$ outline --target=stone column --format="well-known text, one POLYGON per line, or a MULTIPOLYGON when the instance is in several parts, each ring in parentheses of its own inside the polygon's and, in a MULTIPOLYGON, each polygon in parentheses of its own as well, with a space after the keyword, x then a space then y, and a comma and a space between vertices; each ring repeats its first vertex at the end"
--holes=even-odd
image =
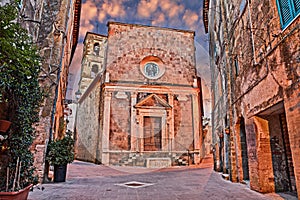
POLYGON ((140 151, 141 152, 145 151, 144 150, 144 129, 143 131, 144 125, 144 115, 141 115, 141 113, 138 117, 139 124, 138 125, 138 131, 137 135, 138 139, 138 148, 140 151))
POLYGON ((162 123, 161 126, 162 145, 162 149, 160 150, 165 151, 167 151, 168 150, 167 145, 167 141, 168 135, 166 134, 168 134, 166 130, 167 130, 167 112, 168 111, 164 110, 161 120, 162 120, 161 123, 162 123))
POLYGON ((171 151, 171 153, 174 148, 174 109, 173 111, 174 107, 174 98, 173 94, 169 93, 168 96, 168 102, 171 107, 170 111, 169 112, 168 125, 169 123, 169 129, 167 134, 168 134, 169 141, 168 142, 169 147, 169 151, 171 151))
POLYGON ((102 142, 102 164, 107 165, 109 164, 109 141, 110 123, 110 110, 112 93, 107 91, 105 91, 104 94, 104 106, 103 119, 103 123, 102 142))
POLYGON ((137 151, 137 142, 138 138, 137 135, 136 114, 136 108, 135 110, 134 106, 137 102, 137 94, 136 92, 132 92, 131 95, 131 138, 130 136, 131 142, 131 151, 137 151))
POLYGON ((194 160, 195 164, 201 163, 200 162, 200 132, 199 134, 200 129, 199 124, 200 120, 199 111, 199 103, 198 94, 193 94, 192 97, 192 103, 193 121, 193 126, 194 144, 194 152, 195 152, 194 156, 194 160))

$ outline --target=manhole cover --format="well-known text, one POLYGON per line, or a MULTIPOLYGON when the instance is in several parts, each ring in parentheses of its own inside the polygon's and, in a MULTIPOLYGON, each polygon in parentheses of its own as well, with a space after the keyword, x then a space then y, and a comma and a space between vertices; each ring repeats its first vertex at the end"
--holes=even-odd
POLYGON ((136 187, 139 186, 143 186, 145 184, 135 183, 129 183, 124 185, 136 187))
POLYGON ((138 188, 145 187, 153 185, 154 184, 149 183, 145 183, 136 181, 130 181, 132 182, 128 182, 119 184, 114 184, 116 185, 125 187, 134 188, 138 188))

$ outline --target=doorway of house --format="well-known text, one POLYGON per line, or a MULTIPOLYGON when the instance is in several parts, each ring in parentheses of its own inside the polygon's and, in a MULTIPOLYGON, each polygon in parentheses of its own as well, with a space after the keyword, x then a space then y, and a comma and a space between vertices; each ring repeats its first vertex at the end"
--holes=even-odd
POLYGON ((162 130, 161 132, 162 124, 162 118, 160 117, 144 116, 144 150, 147 151, 159 151, 161 150, 162 130))
POLYGON ((245 121, 243 117, 241 117, 240 122, 240 134, 241 150, 242 162, 243 176, 243 180, 247 181, 248 179, 249 181, 249 171, 248 158, 247 143, 246 132, 245 125, 245 121))
POLYGON ((272 163, 274 176, 275 188, 275 192, 285 192, 289 191, 296 192, 296 186, 294 170, 293 163, 290 146, 289 137, 283 102, 281 102, 263 112, 262 117, 268 121, 270 137, 270 142, 272 158, 272 163))

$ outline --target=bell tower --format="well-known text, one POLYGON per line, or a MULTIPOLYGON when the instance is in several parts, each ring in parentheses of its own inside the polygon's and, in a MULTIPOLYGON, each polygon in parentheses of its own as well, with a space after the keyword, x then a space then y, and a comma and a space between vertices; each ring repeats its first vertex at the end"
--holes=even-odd
POLYGON ((81 75, 79 83, 79 89, 83 94, 87 88, 97 75, 103 73, 104 69, 104 65, 105 55, 107 43, 107 36, 102 35, 93 33, 87 32, 83 44, 84 42, 83 56, 81 64, 81 75))

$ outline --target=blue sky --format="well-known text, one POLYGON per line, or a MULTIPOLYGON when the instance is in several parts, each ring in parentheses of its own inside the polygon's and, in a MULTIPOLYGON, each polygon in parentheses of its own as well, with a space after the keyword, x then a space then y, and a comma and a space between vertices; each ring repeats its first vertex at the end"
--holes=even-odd
POLYGON ((202 14, 203 0, 83 0, 82 4, 79 35, 80 39, 70 68, 69 77, 69 82, 67 96, 69 99, 74 98, 74 94, 78 87, 78 83, 80 76, 80 66, 83 46, 82 42, 85 36, 86 32, 92 32, 100 34, 107 35, 107 21, 114 21, 126 23, 138 24, 188 30, 196 31, 195 32, 196 59, 198 76, 202 77, 204 102, 210 105, 210 73, 209 62, 207 36, 204 32, 202 14))
POLYGON ((83 0, 81 14, 80 34, 81 42, 87 31, 107 35, 107 27, 106 25, 108 21, 114 21, 128 23, 140 24, 179 29, 192 30, 196 32, 196 36, 195 40, 199 43, 207 50, 207 37, 204 33, 202 18, 202 12, 203 0, 83 0))

